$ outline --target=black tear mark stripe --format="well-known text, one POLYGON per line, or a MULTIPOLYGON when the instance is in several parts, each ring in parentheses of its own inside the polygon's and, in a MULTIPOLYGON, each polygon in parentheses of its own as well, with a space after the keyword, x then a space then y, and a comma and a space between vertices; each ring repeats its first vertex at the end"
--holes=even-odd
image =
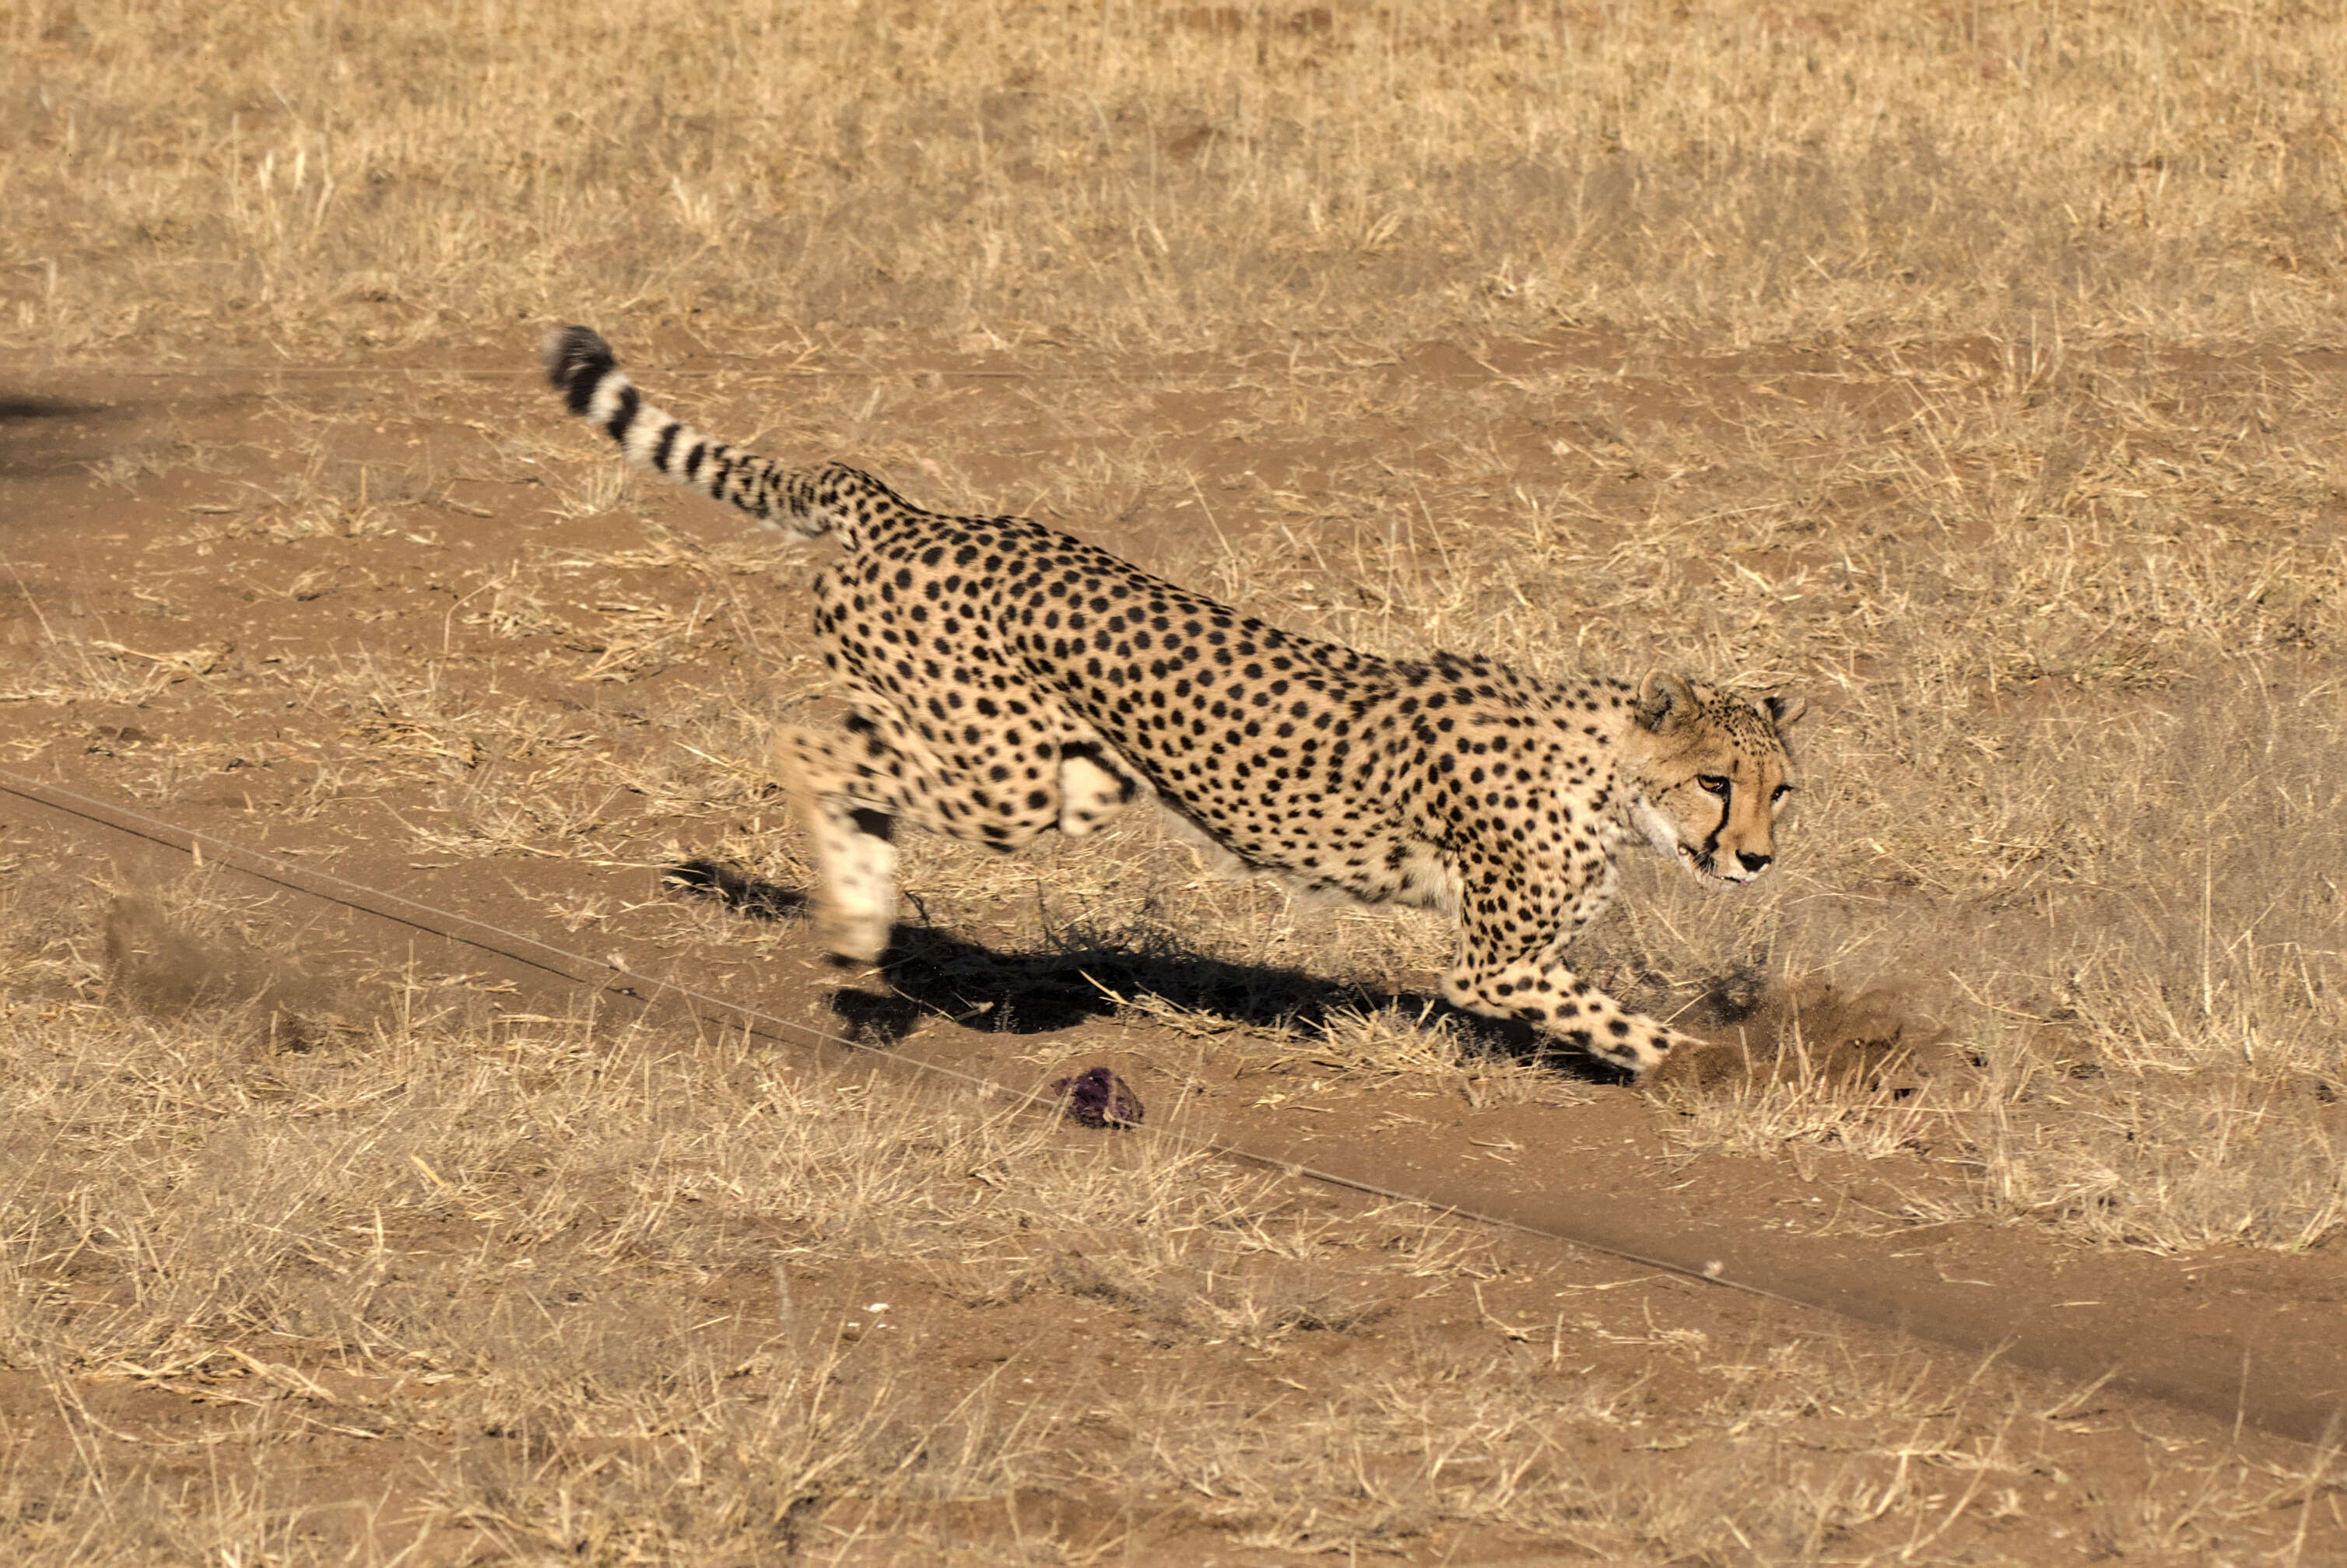
POLYGON ((1716 863, 1721 837, 1729 825, 1734 784, 1731 780, 1728 785, 1728 794, 1720 797, 1719 819, 1704 842, 1699 856, 1700 861, 1706 866, 1716 863))

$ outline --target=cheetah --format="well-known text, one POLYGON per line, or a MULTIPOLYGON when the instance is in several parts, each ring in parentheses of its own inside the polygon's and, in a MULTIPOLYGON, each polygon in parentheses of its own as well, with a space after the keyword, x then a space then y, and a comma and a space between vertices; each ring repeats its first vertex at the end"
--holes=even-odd
POLYGON ((1635 1075, 1695 1041, 1624 1008, 1565 967, 1565 948, 1615 896, 1619 845, 1640 838, 1708 884, 1749 884, 1775 860, 1775 824, 1795 785, 1781 733, 1803 712, 1799 697, 1751 698, 1660 671, 1635 686, 1601 675, 1538 682, 1480 656, 1388 660, 1278 630, 1026 518, 942 516, 908 503, 880 480, 841 463, 790 467, 716 441, 646 403, 597 333, 573 325, 546 338, 544 369, 572 414, 593 422, 635 463, 776 528, 811 538, 834 533, 846 552, 815 579, 815 641, 852 709, 842 727, 782 730, 772 763, 810 833, 819 938, 844 963, 877 963, 897 915, 894 829, 905 824, 1008 852, 1052 829, 1077 837, 1150 797, 1246 866, 1311 890, 1441 911, 1459 922, 1458 955, 1441 989, 1450 1003, 1488 1018, 1519 1020, 1635 1075))

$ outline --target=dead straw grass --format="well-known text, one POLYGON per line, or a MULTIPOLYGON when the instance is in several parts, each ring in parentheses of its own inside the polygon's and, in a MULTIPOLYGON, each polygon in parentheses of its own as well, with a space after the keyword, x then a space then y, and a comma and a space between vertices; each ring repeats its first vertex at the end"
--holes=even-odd
MULTIPOLYGON (((103 908, 70 883, 36 876, 12 883, 4 1137, 22 1157, 0 1201, 0 1343, 16 1442, 0 1473, 0 1534, 18 1562, 321 1561, 477 1553, 668 1561, 783 1554, 853 1563, 876 1552, 1047 1562, 1197 1536, 1296 1559, 1468 1541, 1557 1543, 1622 1562, 1712 1556, 1929 1561, 1943 1537, 1980 1544, 2043 1525, 2117 1553, 2287 1542, 2273 1522, 2336 1494, 2327 1456, 2296 1471, 2231 1459, 2188 1440, 2141 1445, 2148 1480, 2074 1497, 2077 1422, 2095 1390, 2034 1404, 1989 1374, 1796 1335, 1736 1345, 1666 1322, 1609 1278, 1508 1266, 1485 1238, 1417 1212, 1348 1205, 1145 1140, 1071 1140, 1047 1120, 905 1094, 882 1079, 802 1077, 735 1038, 676 1039, 524 1013, 482 1025, 418 1011, 396 985, 356 999, 374 1022, 296 1040, 254 1030, 251 1009, 129 993, 92 955, 103 908), (335 1464, 365 1467, 373 1501, 353 1514, 335 1464)), ((215 903, 192 881, 149 907, 150 938, 202 945, 256 912, 215 903)))
POLYGON ((1446 332, 1615 328, 1725 346, 2010 334, 2033 323, 2182 342, 2327 333, 2337 266, 2339 17, 2288 4, 2148 13, 2121 5, 1749 8, 1505 5, 1467 16, 1444 7, 988 6, 947 16, 874 1, 846 9, 751 16, 715 0, 609 15, 538 5, 351 5, 300 15, 248 5, 26 3, 8 12, 6 95, 18 132, 0 169, 16 219, 0 261, 0 327, 11 347, 68 354, 182 354, 234 341, 314 354, 502 341, 514 319, 559 312, 673 323, 760 349, 908 330, 995 347, 1060 342, 1122 351, 1395 343, 1446 332))
MULTIPOLYGON (((87 477, 140 530, 84 575, 7 572, 8 747, 162 807, 241 798, 332 856, 390 832, 423 860, 658 867, 703 856, 788 888, 805 867, 753 759, 768 725, 822 704, 794 592, 807 564, 630 480, 581 439, 453 368, 522 377, 543 317, 595 319, 673 405, 785 455, 848 455, 929 504, 1042 514, 1285 624, 1382 651, 1496 651, 1537 671, 1672 667, 1811 694, 1784 876, 1740 899, 1702 898, 1645 866, 1578 958, 1598 979, 1717 1038, 1719 1055, 1657 1097, 1678 1150, 1927 1165, 1910 1218, 2037 1225, 2086 1246, 2323 1248, 2342 1234, 2347 732, 2347 419, 2339 413, 2341 17, 2303 6, 1635 7, 857 7, 764 18, 712 3, 608 17, 531 4, 282 8, 29 3, 0 15, 0 352, 20 365, 422 364, 393 381, 271 380, 234 434, 158 427, 90 456, 87 477)), ((86 890, 44 893, 17 860, 1 1117, 24 1173, 0 1198, 0 1359, 67 1436, 0 1460, 0 1535, 37 1561, 297 1560, 354 1550, 300 1484, 255 1458, 188 1478, 221 1430, 250 1457, 298 1432, 414 1457, 377 1522, 468 1532, 510 1555, 884 1558, 975 1541, 967 1512, 1051 1491, 1083 1501, 1014 1550, 1081 1560, 1165 1515, 1268 1552, 1389 1551, 1483 1529, 1626 1560, 1926 1559, 2046 1539, 2078 1413, 1799 1348, 1711 1345, 1592 1308, 1460 1350, 1411 1303, 1509 1290, 1471 1241, 1390 1214, 1337 1216, 1227 1170, 1069 1152, 973 1107, 880 1105, 854 1083, 795 1081, 730 1042, 610 1039, 582 1020, 428 1019, 293 989, 237 1010, 169 991, 172 930, 258 917, 190 896, 108 938, 86 890), (866 1305, 907 1294, 1040 1337, 1089 1313, 1158 1358, 1043 1399, 1013 1360, 943 1370, 923 1351, 969 1325, 862 1334, 866 1305), (158 1389, 243 1421, 141 1449, 104 1442, 158 1389), (1363 1378, 1317 1370, 1307 1348, 1375 1340, 1408 1350, 1363 1378), (1576 1358, 1576 1343, 1630 1347, 1658 1379, 1576 1358)), ((1234 886, 1147 822, 1016 860, 910 845, 921 931, 1034 958, 1054 985, 1119 962, 1126 1017, 1334 1083, 1410 1083, 1456 1102, 1587 1104, 1600 1092, 1382 997, 1425 988, 1450 955, 1439 924, 1234 886)), ((2301 1558, 2337 1523, 2335 1471, 2147 1449, 2151 1483, 2099 1491, 2061 1551, 2301 1558)), ((546 896, 563 928, 786 955, 791 931, 612 885, 546 896)))

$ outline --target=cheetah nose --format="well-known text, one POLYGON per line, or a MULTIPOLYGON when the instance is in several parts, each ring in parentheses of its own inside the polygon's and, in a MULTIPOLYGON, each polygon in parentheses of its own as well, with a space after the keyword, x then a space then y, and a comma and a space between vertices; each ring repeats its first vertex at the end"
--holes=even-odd
POLYGON ((1765 854, 1756 854, 1749 852, 1738 852, 1737 858, 1747 871, 1756 875, 1770 864, 1772 856, 1765 854))

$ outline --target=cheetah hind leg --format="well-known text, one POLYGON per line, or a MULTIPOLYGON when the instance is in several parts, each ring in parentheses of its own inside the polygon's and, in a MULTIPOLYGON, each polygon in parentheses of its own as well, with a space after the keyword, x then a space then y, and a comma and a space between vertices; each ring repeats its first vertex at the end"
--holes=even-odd
POLYGON ((777 770, 807 833, 816 878, 815 920, 817 939, 827 953, 855 964, 876 964, 888 946, 897 914, 895 821, 890 813, 859 803, 840 789, 844 780, 833 754, 833 737, 812 730, 794 729, 779 737, 773 752, 777 770))
POLYGON ((1092 750, 1078 744, 1062 747, 1059 770, 1060 810, 1058 827, 1069 838, 1088 835, 1122 810, 1141 790, 1138 783, 1102 763, 1092 750))
POLYGON ((896 847, 892 840, 894 819, 884 813, 855 804, 837 795, 808 796, 805 815, 818 883, 815 917, 816 938, 829 954, 858 965, 876 964, 889 944, 897 912, 896 847))
POLYGON ((1443 989, 1447 999, 1467 1010, 1489 1017, 1520 1020, 1622 1070, 1644 1077, 1676 1050, 1699 1048, 1704 1042, 1625 1008, 1561 965, 1521 961, 1504 964, 1462 964, 1447 978, 1443 989))

